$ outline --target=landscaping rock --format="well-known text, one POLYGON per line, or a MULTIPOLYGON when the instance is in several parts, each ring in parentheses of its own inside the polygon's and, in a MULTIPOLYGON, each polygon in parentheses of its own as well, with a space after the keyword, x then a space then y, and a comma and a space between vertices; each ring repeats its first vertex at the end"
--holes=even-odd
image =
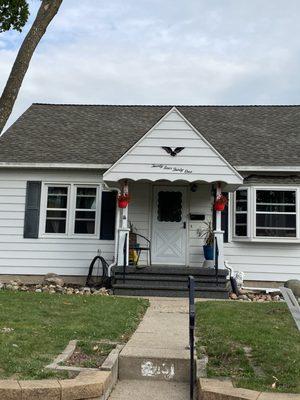
MULTIPOLYGON (((269 301, 267 302, 274 301, 281 301, 280 291, 277 291, 267 294, 263 292, 259 293, 260 292, 255 292, 251 290, 240 289, 239 292, 240 293, 238 296, 234 293, 230 293, 229 297, 231 300, 248 301, 258 302, 262 302, 269 301)), ((107 291, 108 293, 109 295, 109 291, 107 291)))
POLYGON ((300 280, 292 279, 294 280, 287 280, 289 281, 285 282, 284 287, 291 289, 296 298, 300 298, 300 280))
POLYGON ((27 292, 25 291, 32 292, 41 293, 41 292, 53 294, 81 295, 84 296, 96 295, 103 296, 111 295, 114 293, 104 287, 99 289, 94 287, 86 287, 66 286, 63 284, 57 284, 51 281, 55 279, 56 282, 57 276, 54 274, 47 274, 42 284, 36 284, 26 285, 17 279, 13 280, 8 283, 4 283, 0 282, 0 290, 20 291, 27 292))
POLYGON ((45 275, 43 282, 45 284, 50 284, 55 285, 64 286, 64 282, 63 278, 62 278, 56 274, 52 273, 49 273, 45 275))

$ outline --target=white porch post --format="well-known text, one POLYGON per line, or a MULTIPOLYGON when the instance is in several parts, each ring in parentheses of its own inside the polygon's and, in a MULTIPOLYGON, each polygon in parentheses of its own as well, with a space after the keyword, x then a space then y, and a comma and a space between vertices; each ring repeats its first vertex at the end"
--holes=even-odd
MULTIPOLYGON (((129 262, 129 232, 130 230, 128 226, 128 205, 127 207, 122 209, 121 216, 121 225, 118 230, 118 244, 117 265, 120 266, 124 266, 124 246, 126 246, 126 256, 125 265, 128 266, 129 262)), ((128 185, 125 181, 123 189, 123 193, 128 193, 128 185)))
MULTIPOLYGON (((216 261, 216 252, 218 248, 217 268, 224 268, 224 231, 221 230, 221 211, 216 211, 216 229, 214 232, 215 242, 214 244, 215 258, 216 261)), ((221 186, 218 182, 216 193, 216 197, 220 196, 222 192, 221 190, 221 186)))

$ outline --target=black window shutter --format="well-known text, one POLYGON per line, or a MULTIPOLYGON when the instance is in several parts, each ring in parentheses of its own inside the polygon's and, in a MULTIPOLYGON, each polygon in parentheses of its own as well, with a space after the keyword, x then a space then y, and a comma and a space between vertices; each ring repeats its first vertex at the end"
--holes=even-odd
POLYGON ((25 210, 24 227, 24 238, 38 238, 39 230, 40 207, 41 189, 41 181, 27 181, 26 196, 25 210))
POLYGON ((115 236, 115 230, 116 208, 116 197, 117 193, 114 191, 102 191, 101 212, 100 235, 100 240, 114 240, 115 236))
MULTIPOLYGON (((221 212, 221 230, 224 231, 224 243, 228 243, 228 209, 229 203, 227 206, 226 204, 224 211, 221 212)), ((216 212, 213 208, 213 228, 216 229, 216 212)), ((227 198, 228 198, 228 193, 223 193, 227 198)))

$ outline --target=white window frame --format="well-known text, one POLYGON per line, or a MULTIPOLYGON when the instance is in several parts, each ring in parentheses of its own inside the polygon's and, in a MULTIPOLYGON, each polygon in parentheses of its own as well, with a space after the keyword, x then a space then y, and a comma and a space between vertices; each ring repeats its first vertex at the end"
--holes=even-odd
MULTIPOLYGON (((281 187, 276 186, 278 187, 254 187, 253 190, 253 213, 254 217, 253 226, 253 238, 258 239, 265 240, 274 239, 272 240, 293 241, 299 239, 299 228, 298 224, 299 218, 299 208, 298 204, 299 200, 299 188, 281 187), (282 214, 289 214, 296 215, 296 233, 295 237, 284 237, 276 236, 278 237, 272 236, 274 237, 264 236, 258 236, 256 233, 257 226, 256 223, 256 218, 257 212, 256 208, 257 204, 256 199, 256 194, 258 190, 265 191, 290 191, 295 192, 296 199, 295 208, 296 211, 292 213, 286 212, 282 214)), ((267 212, 265 213, 269 214, 271 213, 267 212)), ((274 213, 277 214, 279 213, 274 213)))
POLYGON ((250 239, 250 225, 251 217, 250 219, 251 211, 249 199, 250 197, 250 188, 248 187, 240 187, 234 192, 233 199, 233 209, 232 213, 233 217, 232 238, 233 240, 246 241, 250 239), (245 236, 240 236, 236 235, 236 192, 241 190, 243 190, 247 191, 247 235, 245 236))
POLYGON ((72 238, 83 239, 100 238, 100 225, 101 203, 101 197, 102 185, 95 183, 83 183, 43 182, 42 186, 41 205, 39 232, 39 238, 72 238), (48 187, 68 187, 67 213, 66 226, 66 233, 49 233, 45 232, 46 228, 46 217, 47 209, 48 191, 48 187), (77 192, 77 187, 96 188, 96 197, 95 220, 95 234, 77 234, 74 232, 75 228, 76 197, 77 192))
POLYGON ((281 243, 300 243, 300 186, 281 186, 254 185, 256 186, 240 187, 237 189, 240 190, 248 189, 248 200, 247 237, 237 236, 235 235, 236 207, 236 197, 235 192, 233 197, 232 216, 231 220, 232 224, 232 240, 235 241, 268 242, 281 243), (256 190, 285 191, 296 191, 296 237, 280 237, 258 236, 256 234, 256 190))

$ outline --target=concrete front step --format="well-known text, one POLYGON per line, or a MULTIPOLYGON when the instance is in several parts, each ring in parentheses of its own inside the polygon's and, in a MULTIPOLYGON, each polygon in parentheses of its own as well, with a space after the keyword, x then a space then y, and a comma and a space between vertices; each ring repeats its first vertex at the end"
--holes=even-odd
POLYGON ((118 382, 116 386, 109 399, 110 400, 155 400, 187 400, 189 397, 189 386, 187 383, 169 382, 157 382, 154 386, 152 382, 134 380, 124 380, 118 382))
MULTIPOLYGON (((153 286, 158 287, 175 287, 188 289, 188 281, 184 278, 180 279, 180 278, 176 279, 173 277, 169 279, 165 277, 145 277, 135 278, 127 275, 124 282, 123 278, 117 277, 113 285, 124 284, 142 286, 146 288, 152 288, 153 286)), ((216 283, 216 279, 199 280, 195 280, 195 288, 197 289, 213 287, 224 288, 226 289, 229 283, 227 280, 222 278, 223 279, 218 280, 218 284, 216 283)))
MULTIPOLYGON (((189 293, 187 288, 183 287, 171 286, 157 286, 153 285, 150 287, 148 287, 130 284, 113 284, 113 291, 115 295, 134 296, 146 296, 169 297, 188 297, 189 293)), ((199 298, 227 299, 228 299, 229 295, 229 291, 225 288, 213 287, 205 288, 199 288, 195 290, 195 296, 199 298)))
MULTIPOLYGON (((211 276, 209 277, 215 276, 215 268, 190 267, 172 266, 160 266, 151 266, 140 267, 130 266, 126 267, 126 274, 137 274, 141 275, 145 274, 162 275, 181 275, 186 276, 193 275, 194 277, 201 276, 211 276)), ((228 270, 224 269, 218 269, 218 277, 226 277, 228 274, 228 270)), ((123 267, 116 267, 115 272, 117 274, 123 274, 123 267)))
POLYGON ((178 358, 176 358, 176 351, 173 351, 169 358, 153 357, 153 353, 150 358, 146 353, 144 356, 136 357, 126 356, 121 354, 119 358, 119 380, 126 380, 137 379, 139 380, 185 382, 189 382, 189 378, 190 362, 188 358, 181 358, 181 354, 178 354, 178 358))
MULTIPOLYGON (((167 275, 145 274, 125 274, 125 279, 128 280, 136 280, 159 281, 170 281, 187 283, 188 279, 188 276, 184 275, 167 275)), ((216 283, 216 276, 194 276, 195 282, 204 283, 216 283)), ((228 282, 227 278, 226 278, 222 276, 218 276, 218 282, 223 283, 224 283, 228 282)), ((116 274, 115 275, 115 279, 119 280, 123 280, 123 274, 119 273, 118 273, 116 274)))

